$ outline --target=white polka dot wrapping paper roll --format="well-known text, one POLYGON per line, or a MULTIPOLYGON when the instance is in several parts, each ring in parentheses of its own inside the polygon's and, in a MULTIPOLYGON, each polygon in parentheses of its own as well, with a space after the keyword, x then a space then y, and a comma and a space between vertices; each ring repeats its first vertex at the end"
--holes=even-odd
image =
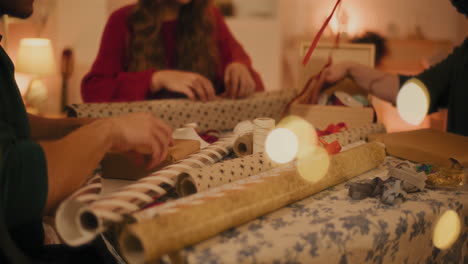
POLYGON ((341 132, 321 137, 325 142, 330 143, 335 142, 333 141, 338 141, 342 147, 351 144, 355 143, 359 141, 366 141, 368 136, 372 134, 377 134, 386 133, 386 129, 384 125, 379 123, 372 123, 358 128, 354 128, 341 132))
POLYGON ((292 89, 280 91, 257 93, 248 98, 232 100, 230 99, 223 99, 207 102, 200 102, 183 99, 154 100, 150 101, 123 103, 74 104, 68 107, 70 116, 95 118, 100 118, 120 115, 138 112, 148 112, 164 121, 173 128, 179 128, 184 126, 185 124, 195 122, 199 125, 198 129, 202 132, 208 130, 216 130, 223 131, 232 130, 240 122, 244 120, 252 120, 259 117, 268 117, 278 121, 282 116, 284 108, 295 95, 295 91, 292 89))
POLYGON ((240 158, 229 160, 205 167, 188 171, 179 175, 176 184, 176 191, 181 196, 186 196, 198 192, 200 192, 219 186, 233 182, 273 169, 274 166, 265 153, 257 153, 252 155, 240 158))

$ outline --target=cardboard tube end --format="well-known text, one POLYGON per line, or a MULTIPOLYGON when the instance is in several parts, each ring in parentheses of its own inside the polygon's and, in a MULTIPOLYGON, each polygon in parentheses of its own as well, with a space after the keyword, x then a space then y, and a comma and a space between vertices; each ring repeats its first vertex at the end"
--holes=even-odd
POLYGON ((97 230, 99 227, 99 221, 95 214, 91 212, 87 211, 85 211, 80 215, 80 219, 81 225, 86 231, 92 231, 90 232, 97 230))
POLYGON ((130 263, 145 263, 145 253, 143 245, 141 241, 136 235, 128 233, 126 233, 123 237, 121 243, 122 241, 122 251, 126 260, 130 263))
POLYGON ((190 179, 190 176, 184 173, 180 175, 177 191, 180 196, 182 196, 182 197, 191 195, 197 193, 197 187, 196 187, 194 182, 190 179))

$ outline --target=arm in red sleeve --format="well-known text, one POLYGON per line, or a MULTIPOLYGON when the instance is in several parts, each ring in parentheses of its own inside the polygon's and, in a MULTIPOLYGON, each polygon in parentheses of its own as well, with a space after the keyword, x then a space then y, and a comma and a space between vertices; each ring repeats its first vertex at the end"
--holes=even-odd
POLYGON ((126 45, 129 32, 126 21, 133 6, 128 6, 114 12, 109 19, 104 31, 99 52, 95 61, 90 71, 83 79, 81 88, 81 92, 84 102, 101 102, 134 101, 146 99, 150 89, 151 84, 151 80, 154 70, 150 69, 142 72, 125 72, 125 66, 127 58, 126 53, 126 45))
POLYGON ((257 72, 253 69, 251 60, 249 56, 241 45, 234 37, 226 24, 222 15, 217 8, 213 8, 213 12, 216 26, 216 31, 218 43, 222 65, 222 69, 223 75, 227 66, 232 63, 236 62, 244 64, 249 70, 256 84, 256 91, 264 91, 264 86, 260 76, 257 72))

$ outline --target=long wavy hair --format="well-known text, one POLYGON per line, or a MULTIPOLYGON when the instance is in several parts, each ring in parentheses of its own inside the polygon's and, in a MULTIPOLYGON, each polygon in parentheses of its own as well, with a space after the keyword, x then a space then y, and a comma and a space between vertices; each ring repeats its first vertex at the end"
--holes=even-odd
MULTIPOLYGON (((191 2, 180 7, 176 31, 177 47, 177 62, 176 69, 186 71, 196 72, 212 80, 215 80, 217 66, 219 62, 219 54, 213 33, 214 29, 213 19, 209 10, 211 4, 211 0, 192 0, 191 2)), ((128 71, 142 71, 150 68, 161 69, 167 68, 166 61, 164 54, 163 38, 161 34, 163 12, 164 6, 168 0, 139 0, 129 18, 128 22, 131 35, 129 42, 129 55, 130 62, 128 66, 128 71)))
POLYGON ((452 3, 456 8, 458 12, 464 14, 467 18, 468 16, 468 1, 466 0, 451 0, 452 3))

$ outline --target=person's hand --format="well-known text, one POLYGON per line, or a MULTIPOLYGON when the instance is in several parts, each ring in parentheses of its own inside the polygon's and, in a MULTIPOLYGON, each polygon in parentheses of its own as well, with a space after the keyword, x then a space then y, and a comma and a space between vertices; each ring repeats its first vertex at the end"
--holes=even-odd
POLYGON ((196 73, 173 70, 164 70, 155 72, 152 77, 152 92, 156 92, 162 89, 178 93, 184 94, 193 101, 197 98, 202 101, 209 101, 215 99, 215 90, 210 80, 196 73))
POLYGON ((349 75, 350 64, 348 63, 340 63, 336 64, 332 64, 324 73, 325 77, 325 82, 328 83, 335 83, 342 80, 343 79, 349 75))
POLYGON ((137 113, 128 115, 116 117, 113 117, 106 120, 112 124, 112 147, 110 151, 122 153, 135 152, 147 155, 151 155, 151 161, 148 165, 148 169, 153 168, 162 162, 167 157, 169 146, 173 145, 172 132, 171 128, 167 124, 148 113, 137 113))
POLYGON ((250 73, 248 69, 244 64, 238 63, 231 63, 226 67, 224 79, 225 83, 226 90, 223 96, 233 99, 238 98, 244 98, 249 96, 254 93, 256 88, 256 84, 250 73))

